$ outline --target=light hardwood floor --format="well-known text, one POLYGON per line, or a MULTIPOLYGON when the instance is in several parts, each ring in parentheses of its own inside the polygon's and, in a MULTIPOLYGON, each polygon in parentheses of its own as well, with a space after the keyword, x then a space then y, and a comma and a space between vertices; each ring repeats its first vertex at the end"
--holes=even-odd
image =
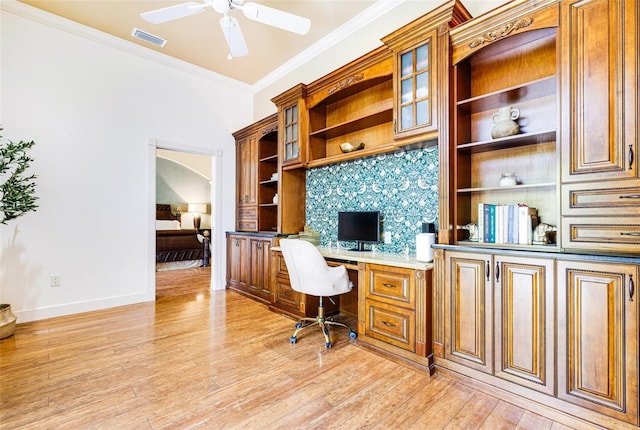
POLYGON ((157 301, 18 325, 15 336, 0 341, 0 429, 287 429, 537 429, 569 429, 564 425, 495 398, 441 375, 431 378, 353 344, 345 330, 332 330, 333 348, 326 350, 320 331, 306 331, 294 346, 289 343, 294 321, 269 311, 266 307, 232 292, 225 291, 209 293, 209 269, 197 268, 158 274, 157 301))

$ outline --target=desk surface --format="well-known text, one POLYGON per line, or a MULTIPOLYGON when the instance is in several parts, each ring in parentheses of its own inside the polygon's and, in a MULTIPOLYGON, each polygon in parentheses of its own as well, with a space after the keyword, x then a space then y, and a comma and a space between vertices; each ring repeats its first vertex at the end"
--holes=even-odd
MULTIPOLYGON (((394 266, 422 270, 429 270, 433 268, 433 262, 421 262, 416 260, 414 255, 395 254, 367 251, 363 252, 319 246, 317 248, 325 258, 341 261, 346 261, 361 262, 394 266)), ((280 251, 280 247, 271 247, 272 250, 280 251)))

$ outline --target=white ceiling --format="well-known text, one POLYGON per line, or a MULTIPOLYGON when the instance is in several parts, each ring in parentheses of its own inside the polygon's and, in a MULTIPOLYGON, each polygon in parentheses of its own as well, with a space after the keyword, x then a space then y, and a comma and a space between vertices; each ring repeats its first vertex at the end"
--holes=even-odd
MULTIPOLYGON (((359 14, 379 14, 404 0, 253 0, 254 2, 310 18, 311 28, 307 35, 302 36, 247 19, 239 10, 230 11, 238 20, 250 53, 244 57, 227 59, 228 51, 219 23, 221 15, 209 7, 202 13, 161 24, 151 24, 140 18, 140 13, 182 3, 189 0, 20 0, 21 2, 140 45, 250 85, 254 84, 293 58, 341 27, 348 26, 355 21, 359 14), (167 40, 165 47, 160 48, 131 36, 134 27, 167 40)), ((462 0, 474 17, 506 0, 462 0)), ((415 2, 417 10, 424 9, 419 6, 420 0, 405 0, 415 2)))

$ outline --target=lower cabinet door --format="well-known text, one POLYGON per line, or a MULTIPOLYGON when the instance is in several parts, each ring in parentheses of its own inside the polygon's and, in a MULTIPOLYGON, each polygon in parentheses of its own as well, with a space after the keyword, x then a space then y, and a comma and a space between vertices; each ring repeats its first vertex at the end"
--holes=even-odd
POLYGON ((495 284, 494 291, 495 327, 495 362, 494 366, 495 376, 550 395, 555 395, 555 344, 554 340, 555 330, 555 282, 554 261, 550 259, 542 259, 495 255, 493 263, 495 284))
POLYGON ((493 373, 493 341, 492 302, 491 255, 459 252, 446 252, 446 269, 447 277, 445 299, 445 358, 474 369, 489 373, 493 373))
POLYGON ((564 400, 632 424, 638 425, 638 299, 637 294, 638 266, 603 262, 588 262, 558 261, 558 397, 564 400))

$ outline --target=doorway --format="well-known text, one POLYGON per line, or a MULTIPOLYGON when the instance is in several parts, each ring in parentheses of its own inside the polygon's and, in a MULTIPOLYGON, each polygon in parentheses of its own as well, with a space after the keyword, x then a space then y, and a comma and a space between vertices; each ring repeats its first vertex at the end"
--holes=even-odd
MULTIPOLYGON (((186 228, 193 228, 193 214, 188 212, 188 203, 195 203, 206 204, 206 211, 201 214, 201 228, 210 229, 211 233, 209 237, 211 260, 211 266, 197 276, 202 277, 202 273, 207 273, 208 290, 224 289, 224 236, 221 232, 220 222, 221 194, 220 184, 221 168, 221 151, 213 149, 210 153, 203 153, 202 148, 193 149, 180 145, 151 139, 149 150, 149 201, 150 212, 155 216, 149 216, 151 226, 154 223, 158 199, 169 199, 172 195, 175 199, 174 211, 180 206, 180 218, 186 228), (159 160, 177 170, 187 171, 189 175, 202 177, 207 185, 207 193, 205 198, 184 191, 184 186, 171 186, 160 193, 157 188, 159 168, 159 160), (186 207, 187 211, 182 215, 182 210, 186 207), (187 205, 181 207, 180 203, 187 205)), ((152 297, 156 296, 157 281, 156 262, 156 232, 154 224, 149 238, 150 252, 149 279, 149 288, 153 288, 152 297)), ((162 180, 173 177, 176 172, 168 173, 164 171, 162 180)), ((166 275, 162 281, 166 284, 166 275)), ((197 283, 203 283, 200 278, 197 283)), ((188 186, 189 191, 194 191, 188 186)), ((176 284, 183 283, 179 280, 176 284)), ((202 193, 201 188, 198 192, 202 193)))

